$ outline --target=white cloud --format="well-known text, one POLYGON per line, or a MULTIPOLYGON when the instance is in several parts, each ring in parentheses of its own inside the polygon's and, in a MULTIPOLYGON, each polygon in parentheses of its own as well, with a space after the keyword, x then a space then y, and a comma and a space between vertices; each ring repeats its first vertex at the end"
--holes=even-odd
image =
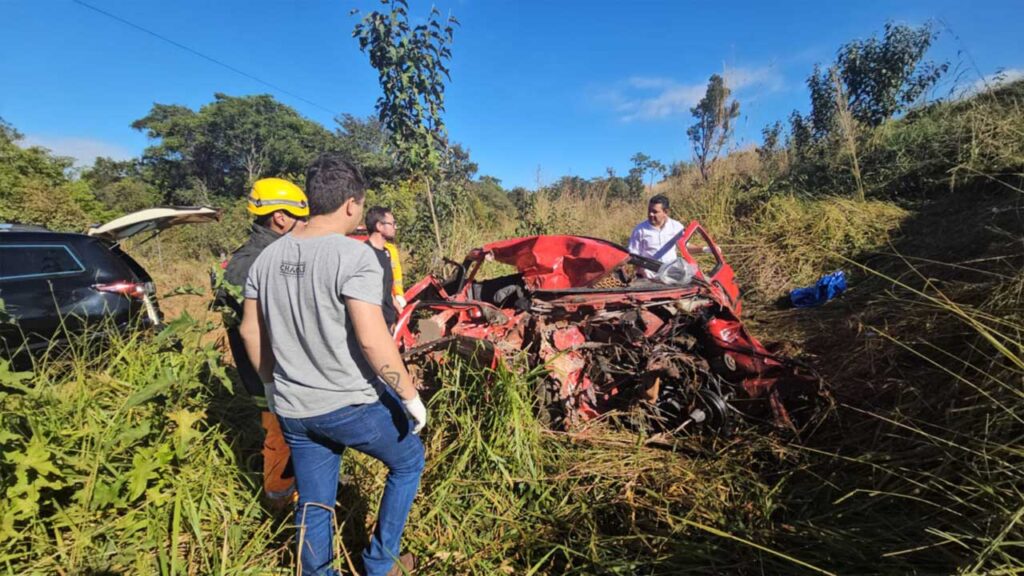
MULTIPOLYGON (((633 76, 613 87, 596 94, 596 99, 615 111, 624 123, 639 120, 656 120, 680 114, 686 114, 705 95, 707 82, 687 84, 665 77, 653 77, 633 76)), ((727 84, 737 96, 745 94, 749 98, 753 93, 783 89, 783 79, 774 67, 766 66, 757 68, 728 68, 724 74, 727 84)))
POLYGON ((993 88, 1024 78, 1024 69, 1012 68, 1008 68, 983 77, 966 87, 956 96, 960 98, 966 98, 993 88))
POLYGON ((784 82, 782 77, 773 65, 756 68, 731 68, 726 70, 724 75, 728 86, 735 91, 754 87, 761 88, 767 91, 776 91, 781 90, 784 86, 784 82))
POLYGON ((90 165, 94 162, 96 157, 101 156, 109 157, 118 160, 123 160, 135 156, 132 152, 118 145, 96 139, 80 137, 56 136, 27 135, 18 143, 23 147, 40 146, 48 149, 56 155, 74 158, 76 166, 85 166, 90 165))
POLYGON ((668 87, 674 85, 674 81, 668 78, 658 77, 632 77, 627 80, 627 84, 631 87, 639 89, 656 89, 668 87))
POLYGON ((623 121, 660 119, 688 110, 696 104, 704 94, 705 86, 701 85, 673 85, 662 88, 656 95, 632 100, 627 100, 617 108, 623 121))

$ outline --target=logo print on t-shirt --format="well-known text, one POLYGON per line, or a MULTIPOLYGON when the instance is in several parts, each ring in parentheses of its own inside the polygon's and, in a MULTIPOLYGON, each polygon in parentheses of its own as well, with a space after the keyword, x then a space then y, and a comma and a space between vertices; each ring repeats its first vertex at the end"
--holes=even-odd
POLYGON ((279 268, 279 272, 283 275, 301 277, 305 275, 306 263, 304 262, 282 262, 279 268))

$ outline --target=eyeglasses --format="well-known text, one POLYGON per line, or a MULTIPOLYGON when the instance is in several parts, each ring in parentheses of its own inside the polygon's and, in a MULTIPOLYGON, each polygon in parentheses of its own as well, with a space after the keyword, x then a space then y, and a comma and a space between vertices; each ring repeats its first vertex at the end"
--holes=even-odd
POLYGON ((387 226, 391 226, 395 228, 397 231, 397 227, 396 222, 392 221, 393 222, 382 221, 381 224, 387 226))

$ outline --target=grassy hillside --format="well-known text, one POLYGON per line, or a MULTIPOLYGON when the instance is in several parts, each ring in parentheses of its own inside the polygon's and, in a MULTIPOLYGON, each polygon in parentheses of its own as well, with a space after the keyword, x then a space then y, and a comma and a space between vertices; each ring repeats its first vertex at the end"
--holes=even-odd
MULTIPOLYGON (((1024 167, 1024 83, 916 112, 868 134, 863 161, 868 200, 858 202, 840 177, 841 162, 824 174, 836 188, 820 190, 824 169, 783 158, 769 166, 752 150, 725 158, 708 184, 689 173, 661 184, 679 219, 700 218, 724 248, 748 294, 753 332, 767 340, 780 339, 823 372, 839 402, 835 413, 812 435, 794 443, 752 426, 725 440, 685 438, 672 450, 644 446, 644 438, 607 424, 571 434, 546 432, 531 417, 530 378, 512 366, 486 379, 453 363, 443 376, 447 386, 431 400, 432 425, 426 432, 428 465, 407 533, 408 547, 426 561, 424 574, 1010 574, 1024 571, 1024 358, 1020 344, 1024 321, 1024 222, 1020 208, 1024 167), (839 266, 851 273, 851 288, 844 298, 814 310, 779 309, 775 298, 839 266)), ((257 412, 238 395, 203 308, 206 296, 180 296, 165 307, 192 310, 158 337, 118 341, 103 355, 74 354, 40 365, 33 375, 0 374, 0 569, 13 574, 289 573, 293 532, 286 517, 264 510, 259 501, 257 412)), ((585 233, 621 241, 643 213, 643 204, 570 193, 540 198, 519 219, 544 232, 585 233)), ((344 560, 365 543, 383 477, 378 464, 347 455, 338 516, 344 560)), ((143 255, 166 291, 183 283, 200 286, 202 265, 161 263, 152 249, 143 255)), ((447 247, 451 255, 522 229, 505 222, 491 229, 462 225, 447 247)))

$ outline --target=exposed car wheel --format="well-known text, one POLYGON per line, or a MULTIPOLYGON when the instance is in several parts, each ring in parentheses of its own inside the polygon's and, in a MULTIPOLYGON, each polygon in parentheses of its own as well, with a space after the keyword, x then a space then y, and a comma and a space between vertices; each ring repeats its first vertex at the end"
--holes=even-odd
POLYGON ((720 436, 728 436, 731 432, 731 411, 725 398, 718 392, 706 385, 695 392, 689 385, 676 381, 663 382, 655 407, 656 420, 662 429, 673 434, 702 433, 720 436))

